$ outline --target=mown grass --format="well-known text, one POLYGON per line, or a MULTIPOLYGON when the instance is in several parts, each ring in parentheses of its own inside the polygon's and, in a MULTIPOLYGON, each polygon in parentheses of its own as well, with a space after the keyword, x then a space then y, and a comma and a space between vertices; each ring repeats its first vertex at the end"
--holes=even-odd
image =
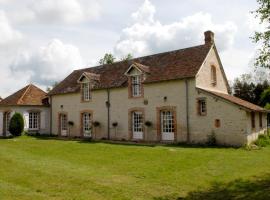
POLYGON ((23 136, 18 138, 0 140, 0 199, 17 199, 24 200, 33 199, 37 200, 42 199, 68 200, 73 199, 155 199, 165 200, 188 199, 270 199, 270 177, 268 173, 270 169, 270 147, 266 147, 259 150, 248 151, 243 148, 198 148, 175 146, 143 146, 73 141, 64 141, 53 139, 47 140, 23 136))

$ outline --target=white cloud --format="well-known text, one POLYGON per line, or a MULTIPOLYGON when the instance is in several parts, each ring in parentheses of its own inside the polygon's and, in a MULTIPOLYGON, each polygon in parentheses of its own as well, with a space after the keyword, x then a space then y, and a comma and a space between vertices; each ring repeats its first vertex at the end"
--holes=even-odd
POLYGON ((257 17, 256 19, 254 15, 249 13, 249 14, 246 15, 246 21, 245 25, 247 26, 249 30, 253 32, 254 31, 266 31, 267 29, 267 24, 265 23, 260 23, 260 21, 257 17))
POLYGON ((41 0, 39 1, 35 1, 30 7, 34 13, 35 17, 42 22, 49 23, 68 23, 66 24, 79 23, 85 21, 94 19, 98 17, 100 13, 100 7, 96 0, 91 0, 87 1, 77 0, 41 0))
POLYGON ((22 40, 22 34, 18 31, 13 28, 9 22, 8 18, 6 16, 5 12, 0 10, 0 43, 0 47, 1 47, 13 44, 13 43, 18 42, 21 38, 22 40))
POLYGON ((130 26, 122 30, 122 34, 114 49, 115 53, 120 57, 129 53, 131 53, 136 56, 177 49, 203 43, 204 38, 203 33, 207 30, 212 30, 216 35, 216 43, 220 51, 222 51, 232 46, 237 29, 236 25, 231 22, 226 22, 222 24, 215 24, 212 19, 211 14, 200 12, 190 16, 183 18, 179 21, 168 24, 163 24, 154 18, 155 12, 155 7, 147 0, 146 0, 139 9, 139 10, 132 14, 133 21, 135 22, 130 26))
POLYGON ((21 73, 28 74, 30 77, 30 81, 41 85, 46 85, 54 83, 56 81, 62 80, 64 77, 77 67, 81 67, 83 65, 83 61, 80 54, 78 48, 72 45, 68 44, 63 44, 59 39, 53 39, 48 45, 40 47, 37 51, 29 52, 24 52, 18 55, 18 56, 14 61, 11 66, 11 70, 14 74, 21 73))

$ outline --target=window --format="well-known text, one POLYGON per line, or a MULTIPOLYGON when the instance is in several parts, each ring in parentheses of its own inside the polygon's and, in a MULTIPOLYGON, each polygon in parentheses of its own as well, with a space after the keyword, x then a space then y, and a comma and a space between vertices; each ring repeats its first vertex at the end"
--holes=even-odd
POLYGON ((174 124, 174 119, 173 112, 171 111, 161 111, 161 127, 162 133, 174 133, 175 129, 174 124))
POLYGON ((221 126, 220 119, 216 119, 215 122, 215 127, 218 128, 221 126))
POLYGON ((83 101, 89 101, 90 99, 90 84, 88 83, 82 83, 82 93, 83 101))
POLYGON ((67 123, 67 115, 65 114, 60 114, 60 132, 61 136, 67 136, 67 132, 68 128, 67 123))
POLYGON ((138 76, 133 76, 131 77, 132 91, 132 95, 133 97, 137 97, 141 96, 141 76, 137 75, 138 76))
POLYGON ((10 122, 11 114, 10 112, 6 112, 5 115, 5 132, 8 133, 9 133, 9 126, 10 122))
POLYGON ((207 112, 206 101, 205 99, 199 99, 198 102, 198 114, 202 116, 205 116, 207 112))
POLYGON ((39 130, 39 123, 40 113, 36 112, 30 112, 29 115, 29 130, 39 130))
POLYGON ((253 128, 257 127, 255 125, 255 113, 253 112, 251 112, 251 124, 252 128, 253 128))
POLYGON ((262 113, 259 113, 259 125, 261 129, 263 127, 262 118, 262 113))
POLYGON ((134 111, 132 115, 133 121, 133 132, 135 132, 139 133, 143 132, 143 116, 142 112, 139 112, 135 111, 135 113, 134 111))
POLYGON ((217 81, 216 71, 216 67, 215 66, 211 66, 211 81, 212 85, 216 85, 217 81))
POLYGON ((82 116, 82 122, 83 124, 82 128, 83 134, 85 136, 91 136, 92 128, 91 114, 89 113, 83 113, 82 116))

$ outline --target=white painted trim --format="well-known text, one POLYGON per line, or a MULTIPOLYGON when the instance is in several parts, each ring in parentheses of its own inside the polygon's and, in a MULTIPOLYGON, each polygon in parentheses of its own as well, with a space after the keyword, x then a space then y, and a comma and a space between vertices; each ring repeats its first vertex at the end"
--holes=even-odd
POLYGON ((123 73, 127 76, 131 76, 127 73, 134 67, 140 72, 143 73, 141 69, 138 68, 135 64, 131 64, 129 68, 128 67, 128 71, 127 69, 125 73, 123 73))
POLYGON ((79 78, 77 81, 79 83, 83 83, 85 82, 80 81, 82 77, 86 78, 88 81, 89 83, 90 81, 86 75, 85 74, 84 72, 79 78))

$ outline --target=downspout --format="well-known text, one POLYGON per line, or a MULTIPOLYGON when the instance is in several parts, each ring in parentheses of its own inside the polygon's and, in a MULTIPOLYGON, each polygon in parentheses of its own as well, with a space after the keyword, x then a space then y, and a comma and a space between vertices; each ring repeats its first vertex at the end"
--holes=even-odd
POLYGON ((189 88, 188 81, 189 80, 185 79, 186 93, 186 119, 187 135, 187 143, 190 143, 190 136, 189 121, 189 88))
POLYGON ((50 122, 49 120, 50 127, 50 131, 49 135, 52 136, 53 135, 52 132, 52 96, 50 96, 49 101, 50 110, 49 108, 50 112, 50 120, 49 118, 50 122))
POLYGON ((106 103, 107 111, 107 139, 110 140, 110 105, 111 107, 110 102, 110 90, 108 87, 107 92, 107 99, 106 103))

